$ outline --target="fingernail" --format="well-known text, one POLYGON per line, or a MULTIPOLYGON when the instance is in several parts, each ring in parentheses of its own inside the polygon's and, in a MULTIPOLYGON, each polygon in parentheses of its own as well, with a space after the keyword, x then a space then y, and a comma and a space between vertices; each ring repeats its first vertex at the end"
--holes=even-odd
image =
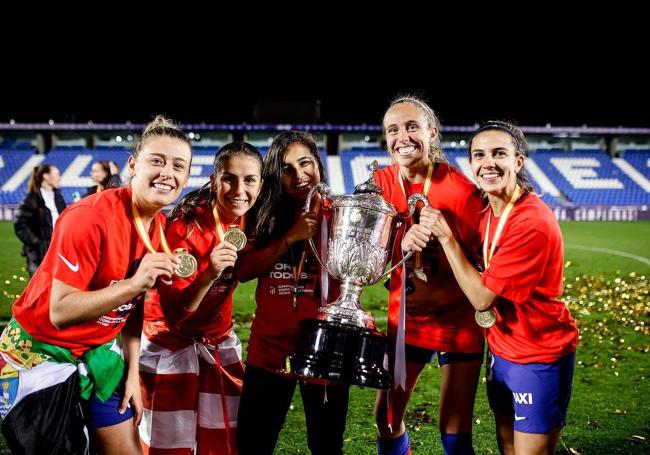
POLYGON ((119 414, 124 414, 125 410, 126 409, 119 409, 119 414))

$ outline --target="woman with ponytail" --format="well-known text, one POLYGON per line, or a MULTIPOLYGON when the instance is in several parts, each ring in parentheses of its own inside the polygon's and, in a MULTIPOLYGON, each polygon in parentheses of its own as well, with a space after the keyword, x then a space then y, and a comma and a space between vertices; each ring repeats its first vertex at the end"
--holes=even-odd
MULTIPOLYGON (((474 319, 475 312, 453 277, 452 270, 438 242, 430 240, 422 225, 435 209, 442 211, 448 218, 462 250, 470 254, 479 248, 478 226, 484 205, 476 186, 457 169, 448 163, 441 148, 440 124, 436 114, 425 101, 416 96, 408 95, 395 98, 384 114, 382 124, 388 151, 393 161, 391 165, 376 172, 375 179, 386 200, 395 206, 400 214, 408 215, 408 198, 415 193, 424 194, 429 204, 418 211, 416 223, 399 230, 392 258, 395 263, 403 256, 399 242, 416 237, 420 249, 405 264, 392 272, 389 286, 388 333, 393 345, 391 363, 395 383, 390 391, 378 390, 375 412, 378 433, 377 444, 378 455, 406 455, 411 453, 409 437, 404 419, 410 398, 426 365, 437 360, 441 376, 438 406, 438 423, 442 451, 447 455, 468 455, 474 453, 472 446, 472 421, 474 401, 483 356, 483 334, 474 319)), ((431 441, 429 451, 435 442, 431 441)))
POLYGON ((234 142, 223 146, 216 156, 210 181, 200 189, 188 194, 172 211, 165 236, 171 248, 180 248, 197 260, 196 270, 185 278, 176 277, 158 287, 158 292, 150 292, 145 302, 140 369, 145 411, 139 434, 149 454, 168 453, 173 448, 175 454, 209 453, 230 454, 236 453, 237 414, 243 374, 240 342, 232 328, 232 295, 237 284, 233 271, 239 248, 229 242, 229 229, 245 229, 243 217, 256 201, 262 182, 262 157, 253 146, 244 142, 234 142))
POLYGON ((22 255, 27 259, 27 268, 31 278, 47 252, 54 227, 59 216, 65 208, 66 204, 59 190, 61 178, 59 169, 49 164, 42 164, 33 169, 28 185, 28 191, 17 212, 14 227, 17 236, 23 244, 22 255))
POLYGON ((102 454, 135 454, 142 452, 136 428, 142 413, 138 366, 140 342, 139 327, 135 334, 124 325, 135 320, 131 313, 140 308, 146 291, 173 276, 180 262, 174 255, 165 252, 164 233, 165 218, 160 210, 176 200, 188 181, 192 155, 190 142, 180 129, 165 117, 158 116, 143 131, 128 161, 130 186, 98 192, 74 204, 58 218, 50 247, 42 263, 13 307, 13 315, 0 339, 0 383, 6 395, 0 414, 3 419, 2 432, 12 453, 31 454, 87 454, 90 450, 88 436, 92 437, 95 448, 102 454))
MULTIPOLYGON (((459 285, 482 320, 489 321, 484 325, 488 347, 486 371, 488 400, 494 414, 498 447, 502 454, 555 454, 561 430, 565 423, 572 387, 576 348, 579 336, 576 324, 565 303, 560 298, 563 292, 563 240, 559 225, 552 211, 534 192, 524 167, 528 145, 522 130, 511 122, 497 120, 484 123, 471 136, 468 146, 468 155, 472 173, 489 204, 482 216, 480 227, 483 247, 478 251, 482 267, 480 272, 473 267, 473 258, 461 249, 446 213, 436 210, 419 227, 427 238, 431 235, 437 239, 459 285)), ((405 250, 419 251, 421 247, 415 238, 402 244, 405 250)))

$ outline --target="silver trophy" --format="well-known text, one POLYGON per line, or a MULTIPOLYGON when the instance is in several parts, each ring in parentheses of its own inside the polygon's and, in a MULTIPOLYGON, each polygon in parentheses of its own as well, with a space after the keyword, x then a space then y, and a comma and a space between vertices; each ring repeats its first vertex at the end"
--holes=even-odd
MULTIPOLYGON (((313 239, 309 239, 310 246, 321 264, 332 276, 340 281, 340 295, 337 300, 321 308, 316 320, 303 320, 298 351, 289 357, 291 370, 300 377, 380 388, 387 388, 390 382, 390 376, 384 367, 384 358, 388 345, 387 337, 376 329, 375 318, 360 305, 360 295, 364 286, 372 285, 401 265, 411 256, 410 252, 389 270, 385 271, 391 249, 390 242, 391 234, 400 224, 395 207, 381 198, 382 190, 374 182, 374 175, 377 165, 376 161, 371 164, 371 175, 367 181, 355 187, 355 194, 329 197, 330 190, 326 183, 319 183, 310 190, 304 209, 310 211, 312 197, 318 192, 327 203, 323 204, 324 209, 333 211, 325 261, 320 257, 313 239)), ((413 194, 408 200, 410 216, 414 213, 418 201, 429 204, 422 194, 413 194)))

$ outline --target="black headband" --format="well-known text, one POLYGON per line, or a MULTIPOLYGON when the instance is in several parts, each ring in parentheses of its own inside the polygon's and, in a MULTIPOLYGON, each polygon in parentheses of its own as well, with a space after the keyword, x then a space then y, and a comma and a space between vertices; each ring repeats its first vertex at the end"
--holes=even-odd
POLYGON ((526 152, 526 148, 520 138, 516 134, 513 125, 500 121, 488 121, 480 126, 472 135, 472 139, 477 135, 482 132, 489 130, 497 130, 505 132, 511 136, 515 143, 519 151, 526 152))

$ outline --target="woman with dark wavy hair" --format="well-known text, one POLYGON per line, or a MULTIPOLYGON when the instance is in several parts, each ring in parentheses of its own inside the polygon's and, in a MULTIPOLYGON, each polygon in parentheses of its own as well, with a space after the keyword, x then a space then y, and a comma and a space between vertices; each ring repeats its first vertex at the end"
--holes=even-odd
MULTIPOLYGON (((258 278, 256 293, 257 306, 251 330, 238 423, 240 455, 261 455, 272 454, 294 394, 297 378, 285 372, 286 357, 296 349, 300 322, 305 319, 315 318, 322 303, 336 297, 335 293, 324 296, 321 268, 305 241, 318 232, 318 216, 315 211, 304 213, 303 208, 310 189, 325 178, 324 171, 316 143, 309 133, 291 131, 281 133, 275 138, 265 159, 263 197, 257 214, 254 247, 239 259, 237 277, 242 281, 258 278)), ((341 455, 347 411, 349 387, 345 386, 326 386, 301 382, 299 386, 305 410, 308 444, 312 454, 341 455)), ((330 285, 328 289, 337 290, 338 286, 330 285)))

